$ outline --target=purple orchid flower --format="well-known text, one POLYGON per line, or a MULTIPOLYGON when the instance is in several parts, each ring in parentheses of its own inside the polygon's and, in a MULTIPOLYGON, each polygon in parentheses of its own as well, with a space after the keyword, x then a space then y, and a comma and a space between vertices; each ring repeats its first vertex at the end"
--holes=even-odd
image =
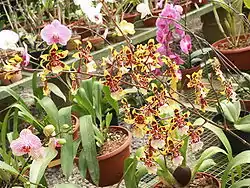
POLYGON ((43 40, 47 42, 48 45, 50 45, 58 43, 62 45, 66 45, 68 41, 71 37, 72 33, 72 31, 66 27, 67 26, 61 24, 58 20, 54 20, 51 24, 45 26, 41 31, 41 36, 43 40))
POLYGON ((186 34, 180 42, 180 46, 182 51, 187 54, 189 54, 189 51, 191 51, 192 47, 191 39, 190 35, 188 35, 186 34))

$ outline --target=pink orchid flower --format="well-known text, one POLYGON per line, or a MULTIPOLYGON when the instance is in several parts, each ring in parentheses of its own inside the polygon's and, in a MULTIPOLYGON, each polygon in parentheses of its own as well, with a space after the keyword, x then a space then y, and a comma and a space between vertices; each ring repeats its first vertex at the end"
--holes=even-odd
POLYGON ((41 31, 41 36, 43 40, 47 42, 48 45, 50 45, 58 43, 62 45, 66 45, 68 41, 71 37, 72 33, 72 31, 66 27, 67 26, 61 24, 58 20, 54 20, 51 24, 45 26, 41 31))
POLYGON ((20 135, 18 139, 12 141, 10 145, 10 147, 12 150, 13 154, 17 156, 21 156, 25 154, 29 154, 33 159, 37 159, 41 157, 43 157, 43 150, 44 148, 42 146, 41 140, 28 129, 23 129, 20 133, 20 135))
POLYGON ((181 41, 180 40, 180 45, 181 49, 184 53, 188 54, 189 52, 192 48, 191 39, 190 35, 185 35, 181 41))
POLYGON ((22 52, 22 57, 23 61, 22 61, 21 65, 26 67, 27 66, 29 65, 30 61, 30 55, 28 53, 27 45, 25 45, 25 47, 23 51, 22 52))

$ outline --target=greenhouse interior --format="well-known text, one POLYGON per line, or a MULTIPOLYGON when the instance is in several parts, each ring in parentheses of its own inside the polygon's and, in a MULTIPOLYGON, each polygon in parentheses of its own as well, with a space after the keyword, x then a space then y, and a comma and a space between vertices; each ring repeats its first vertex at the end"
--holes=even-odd
POLYGON ((0 188, 95 188, 99 187, 114 188, 233 188, 250 187, 250 24, 250 0, 1 0, 0 7, 0 165, 0 188))

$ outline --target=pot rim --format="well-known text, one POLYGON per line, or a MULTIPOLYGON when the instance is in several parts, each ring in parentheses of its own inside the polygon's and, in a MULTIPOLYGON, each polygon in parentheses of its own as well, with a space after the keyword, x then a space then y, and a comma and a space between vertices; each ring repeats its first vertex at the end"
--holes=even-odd
MULTIPOLYGON (((200 175, 199 174, 209 177, 211 177, 214 181, 215 182, 216 182, 218 186, 218 188, 221 188, 221 181, 213 175, 209 173, 203 172, 197 172, 196 175, 200 175)), ((160 183, 162 182, 158 182, 158 183, 153 186, 156 186, 160 183)))
MULTIPOLYGON (((231 49, 226 49, 218 50, 221 52, 225 54, 232 54, 239 53, 247 51, 250 51, 250 46, 246 46, 248 47, 239 48, 231 49)), ((217 48, 219 44, 227 42, 227 38, 231 38, 229 37, 225 38, 224 38, 217 41, 212 44, 213 47, 217 49, 219 48, 217 48)), ((246 37, 250 38, 250 33, 248 34, 243 34, 239 36, 241 38, 245 36, 248 36, 246 37)))
POLYGON ((110 158, 114 156, 122 151, 131 144, 132 136, 131 132, 127 129, 125 127, 119 126, 110 126, 110 128, 114 128, 119 130, 120 129, 125 132, 126 132, 126 133, 128 137, 124 143, 119 147, 111 152, 103 155, 97 156, 97 158, 99 161, 104 160, 108 158, 110 158))

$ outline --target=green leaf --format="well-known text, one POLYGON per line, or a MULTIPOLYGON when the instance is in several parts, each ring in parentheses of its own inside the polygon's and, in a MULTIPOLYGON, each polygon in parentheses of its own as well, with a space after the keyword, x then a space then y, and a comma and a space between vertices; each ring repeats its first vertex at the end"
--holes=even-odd
MULTIPOLYGON (((19 172, 11 166, 8 164, 2 161, 0 161, 0 169, 4 170, 16 176, 18 176, 19 172)), ((23 182, 27 182, 27 178, 26 180, 23 176, 20 175, 18 179, 23 182)))
POLYGON ((137 184, 138 180, 136 178, 135 173, 136 175, 136 170, 138 162, 136 158, 136 156, 132 157, 131 159, 131 157, 127 158, 124 163, 124 179, 126 187, 127 188, 137 188, 138 186, 138 182, 137 184))
POLYGON ((113 114, 111 113, 107 113, 105 123, 106 121, 106 128, 108 129, 112 120, 113 114))
POLYGON ((231 160, 232 156, 232 149, 230 144, 226 136, 222 130, 222 129, 219 128, 209 123, 205 123, 203 126, 214 133, 220 140, 226 149, 227 151, 229 160, 231 160))
POLYGON ((189 140, 189 137, 187 137, 184 139, 184 143, 180 150, 181 153, 184 158, 183 163, 182 161, 182 165, 186 166, 187 158, 187 152, 189 140))
POLYGON ((228 176, 232 169, 240 165, 250 163, 250 152, 249 150, 247 151, 242 152, 233 158, 229 163, 226 169, 223 174, 222 179, 221 177, 222 181, 222 188, 225 188, 227 180, 228 180, 228 176))
POLYGON ((205 55, 209 52, 213 50, 210 48, 202 48, 204 49, 200 49, 195 51, 191 53, 190 58, 193 59, 201 55, 205 55))
MULTIPOLYGON (((80 106, 88 111, 90 115, 93 115, 91 116, 95 117, 95 113, 93 105, 90 100, 90 98, 88 98, 88 96, 86 92, 83 88, 79 88, 76 96, 75 97, 77 101, 80 106)), ((91 98, 92 100, 93 95, 91 98)))
POLYGON ((6 152, 6 138, 8 126, 9 117, 10 115, 11 109, 9 109, 4 118, 4 120, 1 126, 1 146, 4 152, 5 154, 6 152))
POLYGON ((227 120, 229 120, 231 122, 236 123, 239 118, 240 114, 241 106, 239 101, 237 101, 234 103, 233 103, 226 100, 222 100, 224 101, 220 102, 221 107, 223 112, 222 112, 225 116, 227 120))
POLYGON ((87 98, 89 99, 91 104, 93 103, 93 92, 92 94, 93 88, 93 83, 95 79, 91 78, 90 79, 84 80, 81 81, 80 89, 81 87, 86 93, 87 98))
POLYGON ((34 72, 33 74, 32 81, 32 85, 33 95, 40 99, 43 97, 43 92, 41 87, 36 87, 38 86, 37 82, 38 84, 37 77, 37 72, 34 72))
POLYGON ((57 133, 59 129, 58 122, 59 124, 58 120, 59 118, 58 114, 58 110, 55 104, 52 100, 52 99, 48 97, 45 97, 41 100, 37 99, 39 104, 40 104, 45 111, 48 117, 50 123, 56 127, 56 131, 57 133))
POLYGON ((57 184, 56 183, 55 188, 80 188, 80 186, 73 184, 68 184, 70 183, 66 184, 57 184))
MULTIPOLYGON (((43 176, 48 165, 56 156, 58 152, 53 148, 46 147, 48 148, 44 148, 45 155, 44 157, 40 159, 34 160, 33 161, 30 168, 30 174, 29 181, 34 183, 39 184, 40 181, 43 176)), ((36 188, 37 186, 32 184, 31 183, 30 188, 36 188)))
POLYGON ((102 85, 98 82, 96 81, 92 84, 94 84, 93 89, 93 96, 94 100, 93 103, 95 107, 95 109, 96 115, 99 121, 101 122, 102 120, 102 85))
POLYGON ((9 94, 15 99, 22 104, 23 107, 28 110, 29 108, 24 101, 25 100, 22 100, 20 96, 13 90, 7 87, 3 90, 5 91, 9 94))
POLYGON ((92 119, 91 115, 86 115, 80 118, 80 131, 82 143, 82 145, 84 153, 84 157, 85 157, 89 173, 92 180, 97 186, 99 182, 99 164, 97 158, 97 154, 95 140, 94 135, 95 137, 93 126, 95 126, 92 121, 92 119))
POLYGON ((241 180, 235 183, 228 188, 235 188, 248 187, 250 184, 250 178, 242 180, 241 180))
POLYGON ((250 132, 250 115, 246 115, 248 116, 245 116, 239 119, 235 125, 234 123, 234 127, 238 130, 240 130, 244 132, 250 132))
POLYGON ((195 177, 195 175, 198 170, 202 164, 204 160, 205 161, 207 159, 208 159, 217 153, 219 153, 219 152, 224 154, 227 155, 227 154, 224 150, 220 148, 215 146, 212 146, 210 147, 204 151, 203 152, 200 157, 196 162, 193 168, 192 175, 192 177, 195 177))
POLYGON ((247 8, 250 9, 250 0, 244 0, 244 3, 247 8))
POLYGON ((78 166, 79 164, 79 169, 81 176, 85 179, 87 171, 88 166, 87 168, 87 162, 85 157, 84 150, 82 150, 79 156, 79 161, 77 162, 79 162, 78 166))
MULTIPOLYGON (((67 180, 72 173, 73 169, 74 156, 73 147, 73 139, 72 134, 66 133, 62 133, 62 139, 63 137, 66 141, 66 142, 61 148, 61 158, 60 156, 62 171, 63 169, 63 174, 66 176, 67 180)), ((65 107, 59 110, 58 115, 59 113, 59 127, 65 124, 68 124, 71 128, 72 131, 71 113, 71 106, 68 107, 65 107)), ((59 130, 60 131, 61 131, 60 127, 59 130)))
POLYGON ((58 86, 53 83, 48 83, 48 86, 51 91, 52 92, 56 95, 62 99, 66 102, 66 98, 64 94, 62 92, 58 86))
POLYGON ((203 172, 212 166, 215 166, 216 164, 213 159, 207 159, 205 160, 204 160, 198 170, 199 172, 203 172))
POLYGON ((16 103, 12 105, 9 107, 13 107, 19 109, 20 111, 18 113, 20 117, 20 114, 23 118, 24 116, 24 119, 33 125, 36 129, 41 130, 43 127, 43 125, 38 121, 36 119, 30 112, 30 111, 25 108, 22 104, 21 104, 16 103))
POLYGON ((107 86, 103 86, 103 91, 105 95, 105 98, 111 106, 116 112, 117 115, 119 113, 119 109, 118 102, 114 99, 112 98, 110 88, 107 86))

